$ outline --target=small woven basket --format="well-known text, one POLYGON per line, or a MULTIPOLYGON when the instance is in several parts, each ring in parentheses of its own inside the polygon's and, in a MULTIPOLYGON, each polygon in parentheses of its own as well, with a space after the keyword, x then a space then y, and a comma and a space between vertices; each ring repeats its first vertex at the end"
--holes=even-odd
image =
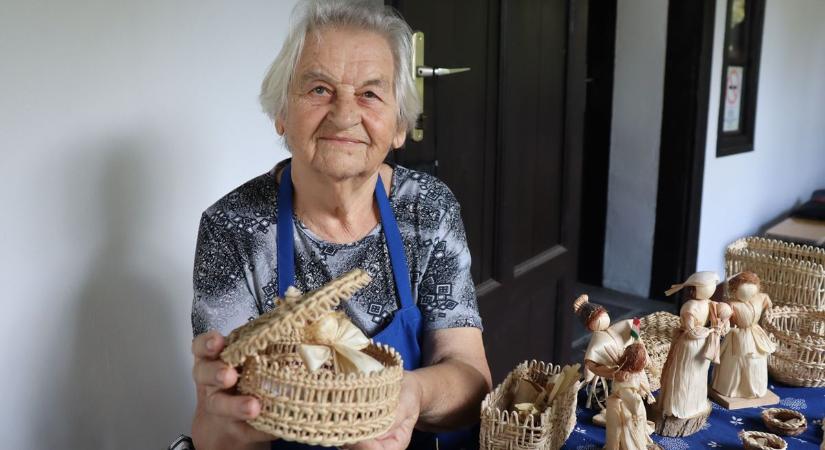
POLYGON ((674 330, 680 327, 680 320, 679 316, 663 311, 660 311, 641 318, 641 331, 640 335, 641 339, 645 344, 649 358, 649 363, 645 369, 648 377, 651 391, 657 391, 660 387, 661 373, 671 345, 674 330))
POLYGON ((774 304, 783 304, 808 307, 825 312, 825 249, 788 243, 783 241, 754 237, 748 237, 736 241, 726 248, 726 270, 728 278, 742 271, 751 271, 759 276, 763 292, 769 295, 774 304))
POLYGON ((225 362, 240 369, 241 374, 237 387, 239 392, 257 397, 262 404, 261 414, 248 422, 254 428, 282 439, 315 445, 330 446, 348 445, 378 436, 386 432, 393 423, 395 410, 398 405, 403 367, 401 356, 391 347, 371 342, 363 351, 385 366, 382 370, 365 373, 341 373, 333 362, 327 362, 315 372, 309 372, 297 351, 306 326, 333 311, 335 307, 369 282, 370 278, 364 271, 356 269, 318 289, 290 301, 285 301, 272 310, 232 332, 221 357, 225 362))
POLYGON ((820 387, 825 386, 825 311, 817 311, 803 307, 780 306, 768 309, 762 319, 762 326, 771 336, 777 347, 776 351, 770 356, 768 365, 771 376, 784 383, 797 386, 814 387, 820 387))
POLYGON ((566 390, 560 393, 541 414, 528 416, 525 422, 521 420, 516 412, 507 410, 510 402, 510 394, 514 385, 520 379, 526 377, 540 385, 545 385, 550 377, 561 372, 560 366, 534 361, 525 361, 512 370, 503 382, 487 395, 482 404, 480 434, 480 449, 490 450, 495 449, 540 449, 555 450, 562 446, 574 428, 576 419, 577 394, 582 382, 577 380, 566 390))
POLYGON ((787 449, 787 442, 775 434, 753 431, 739 431, 739 437, 743 444, 743 447, 748 450, 783 450, 787 449), (759 441, 764 439, 764 444, 759 441))
POLYGON ((769 431, 781 435, 796 436, 804 432, 807 427, 807 422, 804 415, 796 411, 787 409, 777 408, 769 408, 762 411, 761 415, 762 419, 769 431), (798 421, 794 424, 788 422, 794 420, 798 421))

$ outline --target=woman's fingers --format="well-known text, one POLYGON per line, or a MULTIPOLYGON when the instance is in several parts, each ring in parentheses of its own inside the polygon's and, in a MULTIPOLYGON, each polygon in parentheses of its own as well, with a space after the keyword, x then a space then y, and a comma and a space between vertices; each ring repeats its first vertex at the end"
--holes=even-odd
POLYGON ((260 413, 260 402, 255 398, 250 396, 236 395, 232 395, 222 391, 217 391, 208 395, 206 399, 205 406, 206 412, 212 414, 236 420, 248 420, 257 417, 260 413))
POLYGON ((223 349, 225 345, 225 338, 217 331, 213 330, 197 336, 193 339, 191 351, 195 358, 213 359, 217 358, 220 353, 223 349))
POLYGON ((205 385, 213 390, 218 389, 220 390, 229 388, 235 385, 238 380, 238 374, 236 370, 219 360, 200 359, 195 362, 192 375, 196 385, 205 385))

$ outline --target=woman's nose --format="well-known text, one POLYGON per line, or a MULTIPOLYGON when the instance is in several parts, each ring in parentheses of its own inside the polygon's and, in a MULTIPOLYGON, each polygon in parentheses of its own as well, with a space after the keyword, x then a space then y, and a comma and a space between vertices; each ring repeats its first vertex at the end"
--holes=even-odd
POLYGON ((352 95, 337 95, 334 101, 333 106, 328 115, 329 120, 340 130, 345 130, 353 127, 359 124, 361 119, 360 112, 356 97, 352 95))

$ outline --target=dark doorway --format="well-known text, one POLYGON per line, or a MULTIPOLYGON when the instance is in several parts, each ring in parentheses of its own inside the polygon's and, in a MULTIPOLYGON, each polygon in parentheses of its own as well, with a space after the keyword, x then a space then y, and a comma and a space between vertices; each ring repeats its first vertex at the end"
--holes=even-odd
POLYGON ((673 284, 681 282, 696 270, 706 142, 707 120, 716 0, 669 2, 666 59, 656 219, 650 293, 652 298, 665 299, 664 291, 673 284))
POLYGON ((590 0, 588 11, 587 64, 587 77, 582 176, 581 180, 582 198, 578 270, 579 281, 596 286, 603 286, 603 274, 609 162, 610 157, 613 88, 615 53, 616 18, 617 0, 590 0))
POLYGON ((425 64, 432 67, 470 67, 472 71, 425 81, 424 139, 420 142, 408 141, 406 148, 394 154, 395 161, 406 166, 434 169, 459 198, 473 261, 472 269, 485 328, 485 341, 495 381, 499 380, 520 361, 533 358, 558 363, 570 360, 570 294, 576 275, 578 245, 587 25, 587 0, 478 1, 398 0, 389 2, 398 9, 414 29, 425 32, 425 64))

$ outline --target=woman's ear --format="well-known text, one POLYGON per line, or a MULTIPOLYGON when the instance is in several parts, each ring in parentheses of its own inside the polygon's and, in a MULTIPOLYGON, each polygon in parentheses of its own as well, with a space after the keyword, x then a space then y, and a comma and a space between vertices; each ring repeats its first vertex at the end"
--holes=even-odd
POLYGON ((279 135, 283 136, 285 131, 285 128, 283 119, 281 115, 278 115, 275 120, 275 125, 276 131, 279 135))
POLYGON ((405 141, 406 137, 406 129, 399 127, 392 141, 392 145, 394 149, 398 149, 402 147, 405 141))

